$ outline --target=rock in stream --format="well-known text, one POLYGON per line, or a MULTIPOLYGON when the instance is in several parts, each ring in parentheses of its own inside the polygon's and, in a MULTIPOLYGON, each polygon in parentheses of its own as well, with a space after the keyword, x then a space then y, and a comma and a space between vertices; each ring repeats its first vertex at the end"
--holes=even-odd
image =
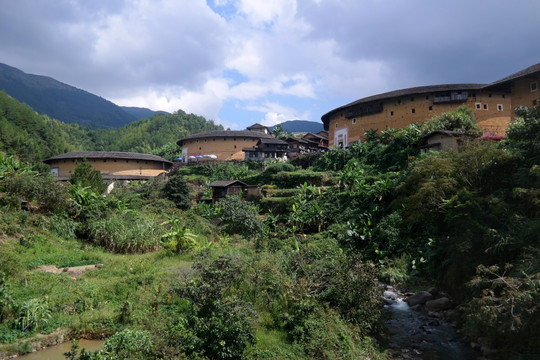
MULTIPOLYGON (((453 327, 441 318, 436 316, 425 308, 424 304, 435 301, 429 292, 421 292, 411 296, 406 301, 400 292, 389 286, 383 295, 385 303, 385 310, 389 312, 389 319, 385 323, 388 345, 395 359, 450 360, 458 359, 463 360, 471 360, 476 359, 474 352, 467 346, 453 327)), ((432 308, 449 308, 447 299, 431 303, 432 308)))

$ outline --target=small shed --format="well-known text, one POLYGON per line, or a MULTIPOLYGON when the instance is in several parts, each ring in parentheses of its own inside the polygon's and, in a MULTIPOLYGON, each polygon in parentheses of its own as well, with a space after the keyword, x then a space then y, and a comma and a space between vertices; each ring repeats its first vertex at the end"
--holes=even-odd
POLYGON ((218 180, 213 182, 209 185, 212 189, 212 200, 215 201, 224 198, 229 195, 233 195, 241 193, 248 187, 248 185, 238 180, 218 180))
POLYGON ((468 135, 452 131, 442 130, 438 130, 430 133, 425 136, 425 145, 421 146, 421 152, 433 151, 450 150, 450 149, 459 150, 464 141, 470 138, 468 135))

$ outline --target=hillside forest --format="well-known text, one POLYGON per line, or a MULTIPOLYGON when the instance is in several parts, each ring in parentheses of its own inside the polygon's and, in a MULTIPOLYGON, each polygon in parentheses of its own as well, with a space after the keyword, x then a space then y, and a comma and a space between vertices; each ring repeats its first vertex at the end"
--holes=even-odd
POLYGON ((101 176, 83 161, 66 184, 55 181, 37 161, 62 151, 101 149, 158 152, 173 145, 179 133, 217 128, 213 123, 181 111, 145 119, 118 130, 92 131, 41 116, 2 93, 0 99, 0 355, 25 353, 37 339, 62 335, 65 339, 106 338, 104 349, 91 354, 74 345, 67 359, 397 359, 388 346, 382 299, 383 284, 415 290, 431 288, 452 298, 456 308, 446 314, 468 342, 489 343, 491 359, 533 359, 540 353, 540 220, 540 108, 517 108, 519 119, 510 124, 506 138, 501 142, 476 140, 479 133, 472 112, 464 107, 409 128, 367 132, 366 141, 354 143, 350 148, 302 156, 288 162, 262 163, 250 162, 210 163, 181 167, 167 177, 128 184, 103 197, 101 176), (421 152, 424 136, 432 130, 455 130, 470 138, 459 151, 421 152), (227 197, 212 203, 210 182, 233 179, 260 186, 261 195, 227 197), (85 265, 87 272, 44 271, 49 269, 77 269, 85 265))

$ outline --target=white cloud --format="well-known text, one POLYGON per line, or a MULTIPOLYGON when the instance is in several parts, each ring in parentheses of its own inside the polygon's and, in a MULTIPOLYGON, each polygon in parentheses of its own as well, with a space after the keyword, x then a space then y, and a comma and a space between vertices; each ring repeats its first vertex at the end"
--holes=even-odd
POLYGON ((457 0, 450 5, 426 0, 413 0, 409 2, 369 0, 119 0, 97 1, 71 0, 4 0, 0 20, 0 61, 25 71, 49 76, 124 105, 149 107, 155 110, 175 111, 179 109, 199 114, 224 124, 238 124, 242 128, 253 122, 253 111, 258 112, 268 124, 280 119, 305 118, 312 113, 315 120, 334 107, 365 96, 409 86, 447 82, 491 81, 538 62, 539 50, 534 45, 540 26, 536 18, 540 5, 537 0, 522 0, 518 5, 501 3, 494 7, 491 0, 479 0, 473 3, 457 0), (238 109, 234 119, 218 117, 231 109, 238 109), (246 114, 239 115, 247 102, 246 114), (418 13, 411 8, 423 8, 418 13))

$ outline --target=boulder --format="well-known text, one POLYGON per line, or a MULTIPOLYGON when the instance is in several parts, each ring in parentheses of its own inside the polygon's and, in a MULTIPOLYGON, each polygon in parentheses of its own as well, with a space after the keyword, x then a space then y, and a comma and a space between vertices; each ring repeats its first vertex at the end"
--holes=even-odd
POLYGON ((433 299, 433 295, 427 291, 421 291, 409 297, 408 297, 406 301, 409 306, 413 306, 418 305, 418 304, 423 305, 428 301, 433 299))
POLYGON ((445 310, 451 309, 453 306, 451 300, 446 297, 442 297, 437 299, 426 301, 425 306, 429 311, 438 312, 445 310))

